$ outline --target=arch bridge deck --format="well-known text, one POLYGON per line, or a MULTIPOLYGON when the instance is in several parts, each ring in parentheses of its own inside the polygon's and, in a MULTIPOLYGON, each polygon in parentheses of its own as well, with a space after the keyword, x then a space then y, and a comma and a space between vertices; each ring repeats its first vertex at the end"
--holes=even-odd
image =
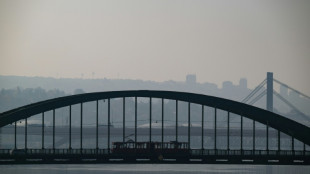
POLYGON ((0 152, 1 160, 1 164, 21 164, 34 163, 38 164, 51 163, 125 163, 185 163, 232 164, 275 164, 280 165, 284 164, 295 165, 310 165, 310 151, 272 150, 237 150, 191 149, 186 153, 182 153, 178 155, 174 153, 169 153, 169 151, 162 150, 160 153, 146 153, 116 154, 111 152, 113 151, 106 149, 29 149, 13 153, 11 149, 1 149, 0 152))

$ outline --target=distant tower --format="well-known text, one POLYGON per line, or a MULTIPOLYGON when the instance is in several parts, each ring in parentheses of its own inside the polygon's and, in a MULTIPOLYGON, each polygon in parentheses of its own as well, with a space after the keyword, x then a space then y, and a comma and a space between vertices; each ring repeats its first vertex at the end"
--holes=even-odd
POLYGON ((239 82, 240 89, 241 88, 246 89, 247 87, 247 79, 245 78, 241 78, 239 82))
POLYGON ((267 72, 267 100, 266 104, 267 110, 273 112, 273 73, 271 72, 267 72))
POLYGON ((188 74, 186 77, 186 83, 189 84, 196 84, 196 75, 194 74, 188 74))

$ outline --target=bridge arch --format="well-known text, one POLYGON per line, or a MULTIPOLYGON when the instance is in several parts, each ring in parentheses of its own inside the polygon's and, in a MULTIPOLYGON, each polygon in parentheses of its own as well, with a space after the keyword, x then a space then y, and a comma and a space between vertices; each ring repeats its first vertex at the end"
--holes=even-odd
POLYGON ((59 108, 81 103, 107 99, 130 97, 136 97, 159 98, 181 101, 198 104, 211 107, 240 115, 269 126, 275 129, 287 134, 304 143, 310 146, 310 128, 306 126, 277 114, 252 106, 242 103, 217 97, 191 93, 171 91, 140 90, 132 90, 130 91, 120 91, 102 92, 90 93, 68 96, 47 100, 20 107, 0 114, 0 127, 10 124, 22 119, 25 119, 34 115, 59 108))

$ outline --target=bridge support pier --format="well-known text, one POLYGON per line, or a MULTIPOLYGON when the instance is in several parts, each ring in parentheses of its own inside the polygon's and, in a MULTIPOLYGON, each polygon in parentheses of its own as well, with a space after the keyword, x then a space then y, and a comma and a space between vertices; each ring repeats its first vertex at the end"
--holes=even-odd
POLYGON ((150 96, 149 101, 149 114, 150 118, 149 123, 150 124, 149 131, 149 141, 151 144, 152 138, 152 99, 150 96))
POLYGON ((80 120, 81 118, 80 123, 81 123, 80 126, 80 148, 82 151, 83 147, 83 103, 81 103, 80 106, 80 120))
POLYGON ((72 107, 70 104, 69 109, 69 149, 72 149, 72 142, 71 144, 72 140, 72 107))
POLYGON ((25 149, 27 153, 27 117, 25 120, 25 149))
POLYGON ((217 148, 217 141, 216 143, 217 139, 217 124, 216 126, 217 120, 217 110, 218 109, 214 108, 215 109, 214 118, 214 150, 218 149, 217 148))
POLYGON ((201 132, 201 149, 204 149, 204 106, 202 105, 201 111, 202 113, 201 118, 202 116, 201 120, 202 118, 202 122, 201 125, 202 123, 201 129, 202 127, 201 132))
POLYGON ((161 101, 162 105, 162 114, 161 129, 161 134, 162 132, 161 139, 161 148, 163 148, 164 138, 164 101, 163 97, 161 101))
POLYGON ((44 119, 45 115, 44 117, 44 112, 42 112, 42 139, 41 137, 42 140, 41 145, 42 147, 40 148, 44 149, 44 133, 45 135, 44 129, 45 117, 44 119))
POLYGON ((191 117, 190 114, 191 116, 190 110, 191 112, 190 106, 190 102, 188 102, 188 149, 190 149, 191 141, 191 132, 190 131, 191 127, 191 123, 190 118, 191 117))
POLYGON ((53 138, 52 142, 53 140, 53 145, 52 146, 54 150, 55 148, 55 108, 53 111, 53 138))
POLYGON ((243 149, 243 117, 244 116, 240 115, 241 118, 240 119, 241 124, 240 129, 241 127, 240 135, 241 133, 240 139, 241 143, 240 141, 241 145, 241 152, 243 149))
POLYGON ((230 135, 230 112, 227 112, 227 150, 231 149, 230 148, 230 137, 229 139, 230 135))
POLYGON ((254 119, 252 125, 253 123, 253 149, 254 151, 256 147, 255 146, 256 140, 255 135, 256 137, 255 132, 255 122, 254 119))
MULTIPOLYGON (((138 142, 137 141, 137 97, 135 97, 135 142, 138 142)), ((135 144, 135 149, 136 147, 136 143, 135 144)))
POLYGON ((178 142, 178 100, 176 100, 176 136, 175 134, 176 138, 176 142, 178 142))
MULTIPOLYGON (((17 122, 15 122, 14 129, 14 149, 17 149, 17 122)), ((0 136, 1 134, 1 127, 0 129, 0 136)), ((1 140, 0 141, 0 148, 1 146, 1 140)), ((0 138, 1 139, 1 136, 0 138)))
POLYGON ((107 141, 108 145, 108 153, 110 153, 110 124, 111 126, 110 119, 110 97, 108 100, 108 143, 107 141))
MULTIPOLYGON (((125 97, 123 97, 123 143, 125 143, 125 97)), ((97 112, 98 114, 98 110, 97 108, 97 112)), ((97 106, 98 108, 98 105, 97 106)), ((97 118, 98 120, 98 117, 97 118)))
POLYGON ((99 117, 98 119, 99 116, 98 109, 99 111, 98 100, 96 100, 96 150, 97 148, 96 152, 98 153, 99 145, 98 133, 99 121, 99 117))

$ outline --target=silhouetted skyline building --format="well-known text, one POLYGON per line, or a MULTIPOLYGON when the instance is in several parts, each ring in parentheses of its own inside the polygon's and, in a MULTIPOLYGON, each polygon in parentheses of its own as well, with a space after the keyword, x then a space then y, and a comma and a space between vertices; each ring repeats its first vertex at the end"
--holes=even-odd
POLYGON ((239 82, 239 86, 244 89, 248 88, 247 87, 247 79, 245 78, 241 78, 239 82))
POLYGON ((196 75, 194 74, 188 74, 186 77, 186 83, 189 84, 196 84, 196 75))

